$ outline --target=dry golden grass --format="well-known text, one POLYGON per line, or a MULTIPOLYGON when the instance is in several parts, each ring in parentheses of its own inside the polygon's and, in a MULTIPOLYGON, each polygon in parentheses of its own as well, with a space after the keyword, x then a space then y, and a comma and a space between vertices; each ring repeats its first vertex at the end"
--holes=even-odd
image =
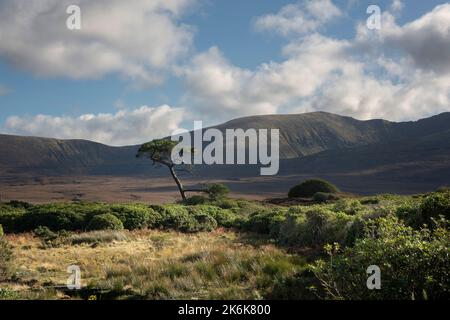
MULTIPOLYGON (((65 295, 51 288, 64 287, 69 276, 66 270, 69 265, 78 265, 81 269, 82 287, 114 293, 114 297, 135 297, 151 299, 161 299, 184 298, 188 299, 209 298, 259 298, 277 277, 291 274, 299 269, 303 263, 298 257, 291 256, 270 244, 251 244, 235 232, 220 230, 209 233, 186 234, 153 230, 143 230, 132 232, 124 232, 124 241, 101 242, 93 244, 87 243, 73 245, 67 242, 55 247, 44 246, 41 241, 30 234, 25 234, 8 236, 8 240, 13 244, 18 281, 7 285, 28 298, 30 290, 42 290, 48 288, 37 298, 60 298, 65 295)), ((89 238, 89 233, 82 236, 89 238)))

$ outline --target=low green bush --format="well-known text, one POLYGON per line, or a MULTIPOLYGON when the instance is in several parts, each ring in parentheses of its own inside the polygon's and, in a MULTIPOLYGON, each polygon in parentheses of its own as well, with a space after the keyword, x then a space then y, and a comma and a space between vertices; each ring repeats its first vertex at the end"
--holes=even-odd
POLYGON ((418 200, 417 199, 409 201, 400 206, 396 210, 396 214, 400 219, 404 220, 406 224, 415 228, 418 229, 426 225, 433 228, 434 220, 439 220, 441 216, 450 221, 450 191, 444 191, 442 192, 436 192, 418 200))
POLYGON ((307 211, 299 210, 289 210, 284 221, 280 227, 279 240, 281 244, 305 246, 319 246, 331 242, 336 242, 344 244, 347 240, 348 235, 356 218, 341 212, 334 212, 324 208, 318 207, 307 211))
POLYGON ((157 213, 152 209, 147 206, 143 205, 135 204, 137 205, 115 205, 111 206, 111 211, 116 217, 120 219, 125 229, 131 230, 140 229, 147 227, 153 228, 158 222, 159 218, 157 213))
POLYGON ((340 192, 338 188, 329 182, 319 179, 312 179, 303 182, 300 184, 291 188, 288 194, 288 198, 305 197, 303 198, 310 197, 319 192, 328 193, 335 193, 340 192))
POLYGON ((92 218, 87 227, 87 230, 122 230, 124 227, 122 222, 116 216, 112 214, 106 213, 107 214, 102 214, 96 215, 92 218))
POLYGON ((326 296, 323 298, 336 299, 380 299, 384 300, 425 299, 439 299, 448 300, 450 296, 450 279, 449 259, 450 231, 442 224, 431 231, 427 229, 416 230, 407 226, 399 219, 391 216, 368 222, 365 237, 356 240, 354 247, 347 247, 341 251, 338 246, 327 246, 327 250, 330 256, 328 260, 317 261, 313 266, 317 278, 321 280, 326 296), (368 290, 366 283, 368 278, 367 269, 371 264, 379 267, 381 271, 381 290, 368 290))
POLYGON ((329 201, 337 200, 340 198, 336 195, 331 193, 320 192, 318 192, 313 195, 313 201, 320 203, 325 203, 329 201))
POLYGON ((4 236, 0 236, 0 282, 9 279, 12 274, 13 270, 13 253, 11 245, 7 241, 4 236))
POLYGON ((285 220, 286 216, 286 210, 282 209, 270 210, 266 210, 258 211, 251 214, 246 221, 243 226, 245 230, 254 232, 262 234, 266 234, 276 238, 279 236, 281 226, 285 220))
POLYGON ((339 199, 334 205, 332 209, 333 211, 338 212, 343 212, 350 215, 355 215, 357 214, 364 208, 360 201, 359 201, 355 199, 339 199))
POLYGON ((58 236, 58 234, 52 231, 48 228, 44 226, 40 226, 34 230, 34 234, 45 242, 49 242, 55 240, 58 236))
POLYGON ((23 231, 23 226, 22 221, 23 215, 27 214, 27 210, 23 208, 18 208, 4 204, 0 204, 0 223, 3 227, 5 233, 19 232, 23 231))
POLYGON ((208 185, 206 190, 211 200, 217 200, 225 198, 228 194, 229 192, 229 188, 223 184, 217 183, 213 184, 208 185))
POLYGON ((184 232, 213 231, 217 226, 217 221, 209 214, 205 210, 205 208, 210 206, 194 206, 172 205, 165 205, 163 206, 153 206, 151 207, 161 215, 160 226, 166 229, 178 230, 184 232))
POLYGON ((183 201, 183 204, 188 205, 200 205, 205 204, 209 202, 209 199, 203 196, 199 195, 195 195, 193 196, 192 196, 183 201))

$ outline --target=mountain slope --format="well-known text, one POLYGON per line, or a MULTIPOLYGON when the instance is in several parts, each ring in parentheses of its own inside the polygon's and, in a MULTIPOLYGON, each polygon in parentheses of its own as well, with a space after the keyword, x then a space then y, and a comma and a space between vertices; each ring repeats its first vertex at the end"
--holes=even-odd
MULTIPOLYGON (((429 179, 443 180, 439 175, 445 174, 450 166, 450 113, 445 113, 419 121, 398 123, 381 120, 360 121, 352 118, 321 112, 294 115, 282 115, 258 116, 236 119, 215 127, 221 130, 240 128, 245 130, 251 128, 259 129, 272 128, 280 128, 280 175, 291 175, 307 173, 326 174, 354 174, 363 172, 380 175, 384 174, 385 179, 397 179, 428 171, 429 179)), ((132 175, 136 174, 157 175, 165 175, 164 169, 154 170, 148 161, 134 158, 138 146, 112 147, 97 143, 83 140, 68 140, 0 135, 0 172, 5 175, 31 174, 36 175, 132 175)), ((194 173, 202 177, 225 177, 229 178, 258 175, 259 166, 197 166, 194 173)))

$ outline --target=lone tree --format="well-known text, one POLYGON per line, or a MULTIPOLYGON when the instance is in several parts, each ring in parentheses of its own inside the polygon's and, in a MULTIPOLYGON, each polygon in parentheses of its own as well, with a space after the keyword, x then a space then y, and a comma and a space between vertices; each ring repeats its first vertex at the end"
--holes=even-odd
POLYGON ((177 144, 177 142, 164 139, 154 140, 146 143, 141 146, 137 153, 137 157, 147 157, 153 161, 153 165, 162 165, 167 166, 178 188, 180 193, 183 200, 186 200, 186 190, 184 188, 182 183, 178 177, 175 169, 177 165, 178 166, 182 166, 184 165, 175 164, 172 158, 172 150, 177 144))
MULTIPOLYGON (((164 139, 156 140, 146 143, 141 146, 136 156, 139 157, 148 157, 153 163, 153 165, 164 165, 168 168, 177 186, 183 200, 183 201, 187 200, 186 192, 200 192, 207 193, 211 200, 217 200, 224 197, 228 194, 229 190, 225 185, 216 183, 216 184, 207 185, 202 189, 186 189, 178 177, 176 170, 189 170, 191 165, 184 164, 180 161, 175 163, 172 157, 172 150, 177 144, 177 142, 164 139)), ((178 155, 182 157, 184 152, 193 152, 193 149, 189 150, 180 150, 178 155)))

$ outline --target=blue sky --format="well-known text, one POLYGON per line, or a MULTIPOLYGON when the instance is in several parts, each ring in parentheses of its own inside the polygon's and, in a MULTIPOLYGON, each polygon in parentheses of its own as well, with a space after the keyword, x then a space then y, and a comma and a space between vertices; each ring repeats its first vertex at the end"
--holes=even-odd
MULTIPOLYGON (((142 48, 142 56, 135 47, 131 53, 115 44, 110 53, 119 55, 121 62, 91 72, 90 63, 95 68, 99 63, 85 56, 78 56, 84 45, 90 45, 94 33, 72 40, 70 35, 48 34, 44 36, 44 32, 55 29, 55 25, 43 26, 46 22, 39 20, 42 8, 31 6, 28 13, 33 19, 28 20, 30 31, 14 25, 14 15, 22 16, 26 7, 13 4, 24 0, 7 0, 0 4, 0 20, 10 24, 6 30, 0 25, 0 68, 0 130, 7 133, 54 136, 61 138, 89 138, 110 144, 124 144, 142 141, 141 133, 150 138, 152 129, 136 129, 135 137, 129 130, 117 133, 128 137, 117 142, 114 121, 127 122, 127 114, 145 106, 155 109, 150 113, 155 116, 161 105, 177 114, 180 109, 184 116, 177 116, 175 123, 162 124, 170 115, 154 120, 156 136, 169 133, 165 129, 190 126, 192 118, 203 119, 208 124, 222 122, 235 117, 258 114, 312 111, 322 110, 354 116, 361 119, 379 117, 395 120, 411 120, 448 110, 449 79, 447 71, 441 73, 418 48, 426 46, 428 39, 419 37, 417 46, 408 45, 408 37, 415 32, 404 25, 419 20, 417 30, 425 34, 434 26, 422 17, 439 5, 450 5, 444 1, 392 0, 379 1, 319 0, 337 7, 339 13, 329 19, 312 15, 319 26, 306 31, 295 30, 287 34, 280 33, 279 24, 258 24, 258 19, 269 16, 289 24, 280 10, 289 5, 296 5, 301 16, 290 16, 289 19, 297 19, 307 12, 306 1, 262 0, 229 1, 173 0, 176 5, 167 7, 170 25, 174 30, 165 37, 175 39, 155 54, 177 52, 172 59, 156 58, 147 63, 145 50, 156 50, 159 40, 142 48), (376 42, 376 53, 357 52, 344 71, 340 66, 330 66, 329 70, 316 70, 321 79, 296 78, 296 72, 317 73, 314 69, 305 69, 312 60, 316 66, 335 58, 329 54, 314 60, 302 52, 305 48, 318 51, 323 44, 325 50, 354 50, 367 47, 376 42), (369 4, 379 4, 391 31, 387 31, 372 41, 371 36, 358 31, 357 25, 365 22, 368 16, 366 10, 369 4), (101 113, 109 114, 110 118, 86 124, 83 132, 73 129, 59 132, 54 118, 62 117, 76 128, 77 117, 87 114, 97 115, 101 113), (387 101, 381 99, 362 105, 369 99, 365 96, 345 97, 334 89, 339 82, 358 91, 379 92, 380 95, 391 94, 397 98, 387 101), (428 103, 436 105, 436 101, 417 101, 422 91, 430 92, 419 80, 419 76, 439 80, 433 88, 440 106, 427 109, 428 103), (62 43, 73 58, 73 64, 66 56, 56 55, 54 69, 51 58, 45 60, 45 47, 51 48, 56 43, 62 43), (230 87, 226 91, 209 86, 208 78, 213 70, 224 76, 216 81, 230 87), (403 110, 395 112, 376 107, 377 104, 398 104, 400 98, 403 110), (145 81, 134 73, 141 65, 145 70, 145 81), (286 50, 294 47, 303 53, 286 56, 286 50), (265 97, 265 86, 277 90, 269 97, 265 97), (156 84, 146 79, 155 75, 163 77, 156 84), (87 132, 98 125, 106 127, 103 131, 87 132), (350 82, 360 76, 363 84, 356 88, 357 84, 350 82), (113 116, 121 110, 125 114, 118 120, 113 116), (402 4, 400 9, 393 9, 393 1, 402 4), (358 63, 363 64, 360 71, 351 68, 358 63), (45 121, 36 119, 36 115, 47 115, 45 121), (283 78, 291 79, 293 83, 279 83, 283 78), (396 48, 391 57, 388 53, 392 47, 396 48), (77 75, 78 62, 83 70, 77 75), (342 78, 331 86, 337 75, 342 78), (306 90, 312 82, 315 87, 306 90), (409 94, 401 96, 407 89, 409 94), (395 17, 394 23, 388 17, 395 17), (65 63, 68 71, 64 72, 65 63)), ((82 18, 91 19, 96 8, 84 0, 67 2, 80 4, 82 18)), ((64 11, 65 0, 47 10, 55 10, 56 24, 68 16, 64 11)), ((143 32, 158 31, 159 25, 150 20, 142 24, 143 32)), ((110 43, 110 34, 102 34, 94 41, 110 43)), ((440 9, 439 18, 445 17, 449 11, 440 9)), ((444 50, 441 63, 450 62, 444 50)), ((142 39, 130 40, 130 45, 140 44, 142 39)), ((120 25, 126 28, 129 20, 124 18, 120 25)), ((445 39, 436 47, 450 45, 445 39)), ((124 34, 132 38, 136 31, 124 34)), ((137 7, 141 5, 140 0, 133 0, 137 7)), ((152 7, 149 12, 161 14, 152 7)), ((150 39, 158 39, 156 34, 150 39)))

